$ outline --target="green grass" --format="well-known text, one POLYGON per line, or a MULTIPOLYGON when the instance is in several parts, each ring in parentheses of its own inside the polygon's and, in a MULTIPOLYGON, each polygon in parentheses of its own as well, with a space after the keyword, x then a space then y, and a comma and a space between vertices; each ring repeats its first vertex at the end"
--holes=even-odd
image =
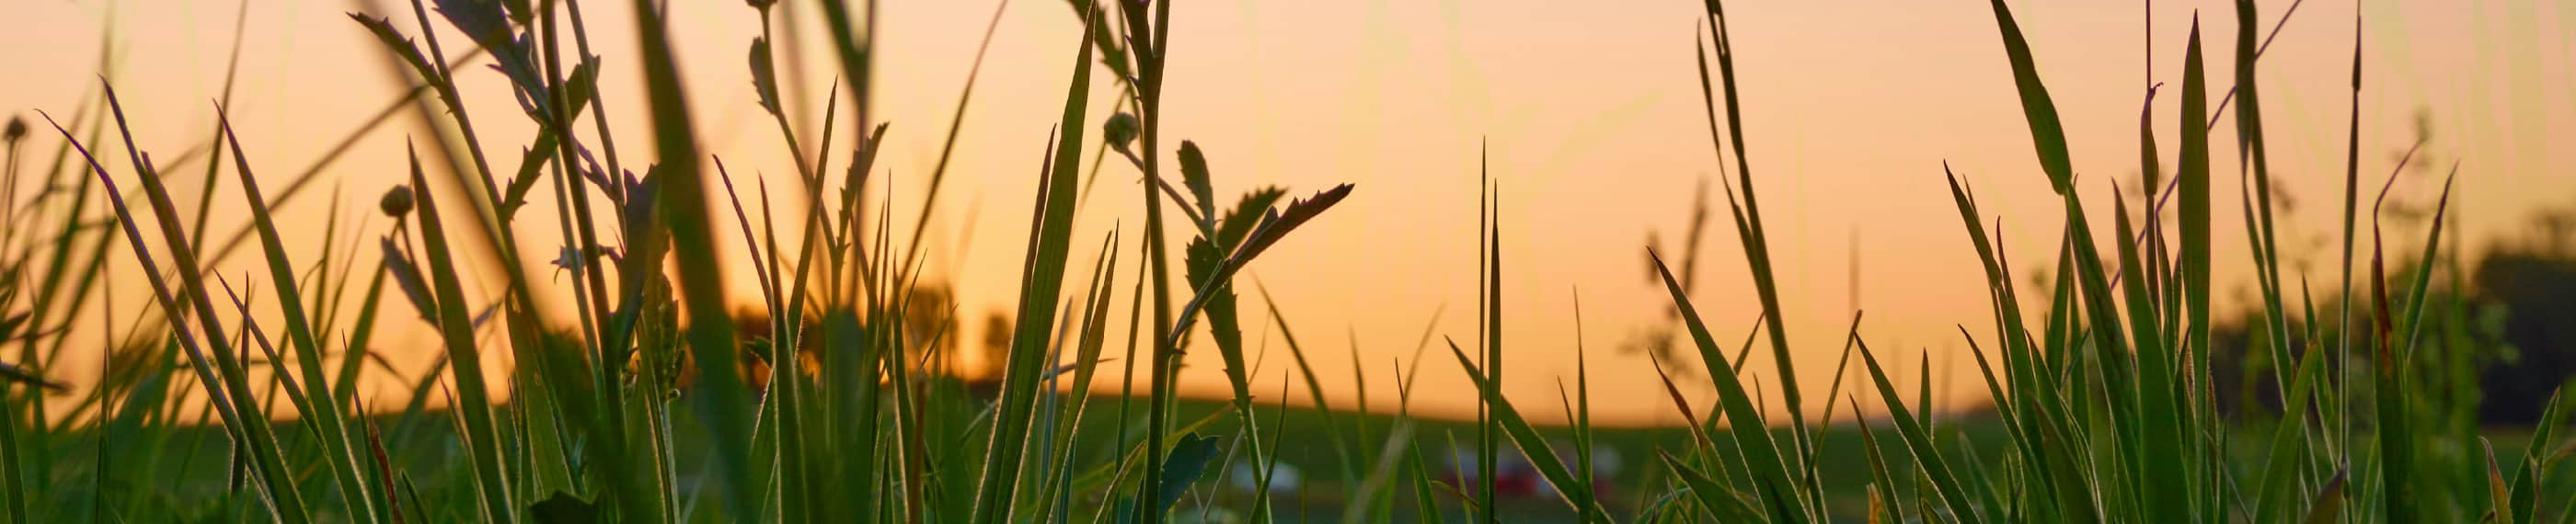
POLYGON ((816 133, 782 99, 770 26, 803 11, 750 1, 764 26, 743 64, 797 171, 802 215, 778 217, 765 182, 738 188, 721 159, 701 155, 683 82, 682 65, 653 1, 635 0, 640 48, 593 53, 578 0, 444 0, 389 18, 352 15, 415 84, 376 119, 269 194, 258 162, 222 116, 202 144, 158 163, 129 130, 167 117, 127 114, 108 77, 47 134, 12 123, 0 202, 0 348, 0 493, 7 521, 648 522, 1482 521, 1487 522, 2568 522, 2576 517, 2562 434, 2576 400, 2554 398, 2537 428, 2479 429, 2473 372, 2506 349, 2465 332, 2458 249, 2443 250, 2448 185, 2428 224, 2386 225, 2376 204, 2364 216, 2358 122, 2349 142, 2340 288, 2321 317, 2305 275, 2285 275, 2266 154, 2255 5, 2239 0, 2232 75, 2210 76, 2197 23, 2183 52, 2178 115, 2141 110, 2139 191, 2082 177, 2033 50, 2003 0, 1989 3, 2019 101, 2042 177, 1943 174, 1982 275, 1994 326, 1962 326, 1992 407, 1960 414, 1931 411, 1929 377, 1890 376, 1857 311, 1832 374, 1792 369, 1785 314, 1757 187, 1781 183, 1752 169, 1736 71, 1729 22, 1718 1, 1708 1, 1695 64, 1729 215, 1762 315, 1750 326, 1711 325, 1694 296, 1700 222, 1682 253, 1648 252, 1689 352, 1652 354, 1683 427, 1619 428, 1592 424, 1590 351, 1575 343, 1577 371, 1557 400, 1504 397, 1505 359, 1501 183, 1481 173, 1478 240, 1476 332, 1425 332, 1412 359, 1354 367, 1399 378, 1394 412, 1313 410, 1327 395, 1289 309, 1244 301, 1242 272, 1358 191, 1348 184, 1298 192, 1226 178, 1224 144, 1201 145, 1162 125, 1172 2, 1076 2, 1064 106, 1036 160, 1022 273, 998 377, 970 385, 953 368, 960 315, 921 255, 922 234, 973 95, 971 71, 922 197, 898 202, 875 159, 891 123, 869 120, 877 6, 826 1, 818 14, 841 72, 816 133), (422 95, 428 150, 378 205, 390 228, 351 219, 334 200, 316 260, 298 260, 273 216, 353 143, 422 95), (2064 224, 2053 258, 2008 252, 1969 181, 2050 185, 2064 224), (538 135, 527 144, 485 144, 452 75, 486 63, 498 68, 538 135), (639 65, 649 124, 653 155, 620 158, 602 98, 606 57, 639 65), (525 205, 551 196, 562 280, 474 272, 471 251, 518 269, 525 205), (2260 305, 2236 319, 2213 309, 2215 227, 2244 227, 2260 305), (181 210, 169 185, 188 162, 206 162, 203 185, 238 184, 251 218, 228 236, 208 236, 208 199, 181 210), (1454 365, 1478 387, 1476 417, 1455 422, 1414 416, 1415 376, 1454 365), (407 375, 365 349, 386 324, 413 322, 438 332, 437 366, 407 375), (1141 227, 1108 226, 1078 209, 1094 183, 1139 173, 1141 227), (1275 328, 1301 380, 1257 384, 1245 326, 1275 328), (2213 212, 2212 136, 2237 137, 2240 214, 2213 212), (1180 355, 1215 351, 1228 385, 1224 399, 1178 397, 1180 355), (1493 470, 1519 456, 1554 490, 1523 498, 1449 472, 1493 470), (741 249, 760 285, 757 311, 741 315, 723 295, 724 249, 741 249), (140 307, 106 295, 113 260, 134 261, 153 293, 140 307), (263 272, 234 276, 208 269, 253 240, 263 272), (66 389, 50 377, 91 356, 105 367, 97 383, 66 389), (408 385, 401 405, 359 402, 360 381, 408 385), (2221 391, 2268 389, 2281 408, 2220 406, 2221 391), (2170 163, 2151 132, 2158 117, 2181 122, 2170 163), (67 323, 102 319, 105 340, 71 340, 67 323), (570 303, 575 325, 547 324, 539 303, 570 303), (2106 192, 2112 221, 2098 228, 2083 196, 2106 192), (468 38, 454 60, 434 35, 442 23, 468 38), (2222 383, 2219 360, 2257 361, 2237 383, 2222 383), (2055 281, 2016 282, 2015 256, 2055 281), (27 144, 52 144, 50 164, 24 162, 27 144), (1766 345, 1775 367, 1747 370, 1746 355, 1766 345), (1689 406, 1683 390, 1715 389, 1713 405, 1689 406), (2206 103, 2218 77, 2233 83, 2215 112, 2206 103), (920 205, 908 236, 890 210, 920 205), (1095 112, 1093 88, 1115 91, 1113 110, 1095 112), (1120 384, 1095 383, 1104 363, 1124 368, 1120 384), (1100 255, 1086 264, 1073 253, 1097 235, 1100 255), (2236 133, 2212 131, 2230 100, 2236 133), (716 241, 728 215, 744 244, 716 241), (1437 336, 1454 360, 1424 357, 1437 336), (515 168, 486 153, 522 150, 515 168), (707 207, 721 189, 731 214, 707 207))

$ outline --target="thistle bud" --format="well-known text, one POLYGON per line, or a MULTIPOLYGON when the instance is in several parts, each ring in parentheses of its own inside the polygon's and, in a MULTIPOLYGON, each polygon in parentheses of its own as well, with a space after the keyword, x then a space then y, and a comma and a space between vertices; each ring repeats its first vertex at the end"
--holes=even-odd
POLYGON ((1122 112, 1113 115, 1103 125, 1103 138, 1109 146, 1122 152, 1129 151, 1130 144, 1137 138, 1139 130, 1138 122, 1133 115, 1122 112))
POLYGON ((379 203, 380 210, 387 216, 399 218, 408 215, 414 206, 414 196, 412 190, 407 186, 396 186, 385 193, 379 203))

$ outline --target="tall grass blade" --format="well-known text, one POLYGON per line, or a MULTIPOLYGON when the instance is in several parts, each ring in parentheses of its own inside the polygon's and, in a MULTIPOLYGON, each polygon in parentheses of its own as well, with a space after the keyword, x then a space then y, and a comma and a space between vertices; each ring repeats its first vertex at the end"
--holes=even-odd
POLYGON ((2001 32, 2006 55, 2012 66, 2014 83, 2033 137, 2042 169, 2059 195, 2066 195, 2073 191, 2071 157, 2058 112, 2045 86, 2038 76, 2030 47, 2003 0, 1990 0, 2001 32))
POLYGON ((290 351, 294 353, 303 375, 307 424, 315 428, 328 455, 327 468, 339 486, 351 518, 372 522, 381 514, 372 503, 377 496, 364 476, 365 468, 347 432, 347 425, 332 394, 331 381, 322 368, 322 347, 302 303, 293 268, 238 138, 230 125, 227 114, 218 118, 224 137, 233 143, 233 156, 246 200, 271 272, 272 286, 285 323, 290 351))
MULTIPOLYGON (((1061 134, 1038 192, 1040 205, 1034 221, 1015 326, 1005 368, 1002 398, 997 405, 995 422, 972 517, 973 522, 1003 522, 1018 519, 1011 512, 1023 450, 1020 445, 1028 432, 1040 374, 1046 364, 1046 331, 1057 315, 1056 297, 1060 294, 1073 224, 1073 210, 1090 77, 1091 46, 1080 45, 1075 58, 1073 72, 1058 129, 1061 134)), ((1100 28, 1086 26, 1085 42, 1089 32, 1100 28)))
POLYGON ((1650 251, 1649 256, 1702 355, 1706 368, 1718 389, 1720 410, 1732 425, 1739 457, 1751 472, 1756 497, 1771 515, 1772 521, 1786 523, 1807 522, 1806 503, 1792 478, 1790 466, 1783 461, 1781 449, 1775 444, 1769 432, 1762 429, 1766 421, 1736 374, 1736 368, 1729 364, 1683 290, 1659 256, 1650 251))
MULTIPOLYGON (((1742 204, 1735 215, 1747 261, 1770 333, 1773 359, 1779 375, 1781 393, 1787 407, 1793 446, 1784 458, 1786 471, 1802 470, 1799 461, 1813 454, 1815 443, 1805 419, 1801 388, 1792 361, 1778 287, 1747 154, 1742 110, 1740 106, 1731 39, 1721 1, 1711 0, 1707 3, 1709 24, 1715 44, 1727 118, 1728 135, 1735 147, 1738 183, 1743 194, 1742 204)), ((1809 479, 1796 499, 1801 502, 1787 505, 1802 513, 1800 520, 1819 520, 1823 518, 1822 508, 1812 505, 1823 497, 1821 484, 1809 479)), ((1704 58, 1701 67, 1704 103, 1713 107, 1717 101, 1707 98, 1707 69, 1704 58)), ((1718 374, 1713 366, 1709 372, 1718 374)))
POLYGON ((660 161, 657 171, 665 177, 658 204, 679 271, 680 293, 691 321, 687 337, 701 380, 694 395, 697 414, 706 423, 713 438, 713 451, 723 472, 720 492, 726 497, 726 510, 737 518, 749 518, 759 484, 749 477, 752 458, 747 455, 751 425, 744 407, 751 404, 738 372, 735 332, 729 318, 708 220, 703 180, 693 126, 662 11, 647 0, 634 1, 646 87, 660 161))
POLYGON ((1938 495, 1937 499, 1950 511, 1951 518, 1963 523, 1984 522, 1979 508, 1971 501, 1961 478, 1953 474, 1934 442, 1930 433, 1916 415, 1904 409, 1904 402, 1865 342, 1859 342, 1858 346, 1865 365, 1888 410, 1888 414, 1897 426, 1900 436, 1914 457, 1918 468, 1929 480, 1930 485, 1938 495))
MULTIPOLYGON (((419 190, 420 233, 434 286, 438 311, 438 328, 446 349, 446 362, 455 378, 458 398, 454 408, 462 422, 462 437, 469 451, 468 458, 475 472, 476 488, 484 507, 483 519, 492 522, 515 522, 517 518, 510 473, 504 469, 499 430, 495 427, 474 324, 468 317, 458 271, 452 260, 445 227, 435 198, 430 191, 419 190)), ((414 152, 411 162, 411 185, 424 190, 428 185, 414 152)))
POLYGON ((2508 504, 2509 522, 2536 522, 2538 495, 2546 474, 2554 463, 2556 430, 2569 423, 2571 411, 2576 411, 2576 403, 2565 398, 2566 387, 2562 386, 2551 395, 2541 416, 2535 424, 2523 458, 2519 461, 2522 474, 2516 475, 2511 486, 2508 504))
POLYGON ((1493 424, 1501 429, 1522 452, 1546 482, 1559 487, 1557 494, 1579 513, 1596 511, 1590 491, 1567 470, 1566 465, 1530 423, 1525 420, 1466 353, 1451 340, 1450 347, 1462 368, 1475 379, 1491 409, 1493 424))

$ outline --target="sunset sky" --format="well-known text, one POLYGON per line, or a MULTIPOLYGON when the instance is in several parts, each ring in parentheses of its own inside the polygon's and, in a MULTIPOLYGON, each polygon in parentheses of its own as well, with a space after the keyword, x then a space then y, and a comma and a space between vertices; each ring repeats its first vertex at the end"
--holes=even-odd
MULTIPOLYGON (((1441 352, 1439 334, 1471 344, 1475 331, 1478 168, 1487 165, 1501 192, 1506 390, 1534 419, 1555 420, 1558 382, 1573 383, 1578 294, 1598 418, 1619 424, 1675 421, 1646 358, 1625 350, 1671 307, 1643 256, 1650 231, 1676 257, 1702 179, 1714 210, 1694 301, 1730 352, 1761 308, 1724 209, 1692 46, 1706 46, 1701 1, 1369 0, 1180 0, 1173 8, 1165 151, 1188 139, 1206 150, 1220 196, 1274 183, 1298 195, 1350 181, 1354 196, 1261 258, 1237 283, 1253 306, 1265 284, 1339 405, 1350 406, 1363 379, 1376 409, 1392 409, 1396 379, 1436 311, 1439 324, 1415 398, 1417 412, 1472 414, 1471 384, 1441 352)), ((1822 0, 1729 3, 1750 160, 1762 201, 1802 386, 1822 394, 1854 308, 1868 311, 1861 331, 1903 377, 1929 365, 1944 406, 1980 405, 1986 396, 1954 324, 1985 341, 1994 335, 1981 274, 1942 178, 1944 162, 1974 188, 2018 270, 2051 265, 2062 217, 2036 161, 1989 4, 1977 1, 1822 0)), ((2319 0, 2300 4, 2260 62, 2261 93, 2290 271, 2326 296, 2334 285, 2356 9, 2362 19, 2361 172, 2373 189, 2422 127, 2432 139, 2391 193, 2392 206, 2429 207, 2450 164, 2461 166, 2451 214, 2467 251, 2533 235, 2536 212, 2576 207, 2576 2, 2319 0)), ((29 171, 42 168, 57 140, 36 111, 67 121, 96 84, 103 43, 140 147, 163 158, 205 143, 240 19, 244 21, 232 116, 262 181, 274 190, 406 90, 382 47, 343 12, 389 15, 406 34, 419 32, 408 5, 386 0, 247 2, 201 1, 24 0, 0 9, 0 112, 30 120, 29 171)), ((1001 13, 929 237, 931 278, 958 286, 968 340, 981 340, 982 317, 1013 304, 1036 163, 1060 110, 1083 27, 1062 0, 895 0, 882 7, 871 121, 892 123, 877 178, 890 179, 899 223, 908 230, 987 21, 1001 13)), ((2198 15, 2215 101, 2228 87, 2238 29, 2232 2, 2010 2, 2069 132, 2079 188, 2105 231, 2115 182, 2135 196, 2145 87, 2165 83, 2150 116, 2167 166, 2173 163, 2184 43, 2198 15)), ((668 9, 703 149, 722 158, 737 179, 766 175, 779 202, 798 201, 793 164, 751 89, 744 51, 760 29, 756 11, 735 0, 674 0, 668 9)), ((371 204, 404 175, 404 136, 426 131, 408 111, 327 170, 314 192, 283 209, 289 243, 313 258, 331 198, 376 236, 388 225, 371 204)), ((629 2, 591 0, 583 5, 603 68, 603 96, 628 166, 652 161, 629 2)), ((2231 123, 2212 132, 2220 307, 2239 307, 2250 295, 2231 123)), ((781 15, 804 63, 781 67, 808 156, 835 73, 809 1, 789 0, 781 15)), ((1084 268, 1111 227, 1142 231, 1138 174, 1113 159, 1084 203, 1074 256, 1084 268)), ((482 136, 506 166, 533 134, 496 74, 478 65, 458 70, 482 136)), ((1244 323, 1268 350, 1253 384, 1266 393, 1294 375, 1277 328, 1250 306, 1244 323)), ((436 331, 418 322, 387 321, 384 350, 403 366, 426 366, 436 331)), ((1193 393, 1219 394, 1224 383, 1213 351, 1193 353, 1184 377, 1193 393)), ((221 185, 212 217, 221 232, 246 220, 235 183, 221 185)), ((524 252, 551 253, 563 243, 550 222, 518 233, 524 252)), ((139 278, 114 282, 118 319, 147 301, 139 278)), ((2422 222, 2391 221, 2391 253, 2412 252, 2422 222)), ((195 202, 204 164, 189 164, 173 184, 183 202, 195 202)), ((1095 75, 1090 112, 1105 117, 1117 101, 1105 75, 1095 75)), ((719 204, 719 244, 741 266, 735 223, 719 204)), ((845 99, 832 170, 847 158, 850 113, 845 99)), ((2268 32, 2293 2, 2265 0, 2259 23, 2268 32)), ((733 274, 738 304, 757 302, 749 271, 733 274)), ((456 57, 469 42, 440 21, 441 43, 456 57)), ((258 270, 256 257, 236 256, 228 274, 258 270)), ((527 210, 551 218, 553 201, 543 197, 527 210)), ((1771 359, 1757 351, 1750 367, 1767 376, 1771 359)), ((119 242, 113 267, 134 268, 119 242)), ((1701 408, 1711 395, 1686 385, 1701 408)))

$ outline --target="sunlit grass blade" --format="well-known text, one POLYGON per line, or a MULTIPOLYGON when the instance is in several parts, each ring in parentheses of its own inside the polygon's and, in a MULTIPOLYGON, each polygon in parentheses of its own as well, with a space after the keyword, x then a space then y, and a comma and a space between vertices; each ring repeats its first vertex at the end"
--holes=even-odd
MULTIPOLYGON (((110 176, 88 149, 57 123, 56 129, 78 151, 110 198, 109 202, 123 228, 137 261, 144 267, 161 308, 170 319, 173 335, 188 352, 198 380, 209 399, 208 410, 220 413, 230 440, 237 449, 247 449, 260 466, 266 502, 274 517, 282 521, 301 522, 308 520, 300 492, 286 470, 269 425, 251 420, 240 410, 251 394, 241 381, 243 374, 217 324, 208 321, 203 327, 209 351, 200 349, 178 312, 188 311, 181 306, 180 297, 169 288, 151 257, 135 218, 110 176)), ((174 214, 166 211, 166 192, 146 191, 153 199, 155 213, 167 238, 178 238, 174 214)), ((137 167, 138 177, 149 187, 158 187, 158 176, 145 168, 150 162, 133 147, 128 126, 119 124, 120 132, 126 134, 129 155, 137 167)), ((177 267, 193 267, 184 239, 170 247, 177 267)), ((180 271, 180 275, 187 278, 191 299, 204 298, 194 272, 180 271)), ((191 300, 203 321, 213 317, 203 300, 191 300)), ((105 88, 110 107, 118 106, 112 88, 105 88)))
POLYGON ((1660 257, 1650 252, 1650 256, 1702 357, 1707 370, 1718 389, 1720 410, 1732 426, 1739 457, 1751 472, 1757 498, 1777 522, 1806 522, 1806 503, 1798 491, 1790 469, 1768 431, 1763 430, 1766 421, 1736 374, 1738 369, 1728 363, 1701 320, 1697 311, 1660 257))
POLYGON ((233 157, 250 213, 256 227, 272 278, 270 287, 276 294, 287 332, 289 349, 293 353, 303 375, 307 424, 316 429, 328 458, 326 467, 340 488, 351 518, 371 522, 382 514, 373 505, 376 494, 347 432, 347 424, 332 393, 332 382, 322 368, 322 346, 307 315, 290 261, 238 137, 231 127, 227 114, 218 119, 225 138, 233 143, 233 157))
POLYGON ((1685 462, 1663 452, 1659 457, 1665 466, 1673 471, 1684 480, 1684 486, 1699 502, 1700 507, 1715 517, 1718 522, 1758 522, 1763 518, 1733 492, 1692 468, 1685 462))
MULTIPOLYGON (((1857 395, 1846 399, 1852 406, 1854 425, 1860 430, 1871 476, 1870 493, 1873 498, 1872 511, 1868 517, 1872 519, 1881 519, 1885 522, 1904 522, 1902 500, 1897 492, 1893 475, 1887 466, 1883 448, 1875 436, 1875 431, 1863 417, 1857 395)), ((1901 408, 1891 407, 1891 411, 1901 411, 1901 408)), ((1925 496, 1918 492, 1917 497, 1925 496)))
POLYGON ((2290 396, 2284 399, 2284 414, 2268 445, 2267 457, 2256 486, 2256 519, 2273 518, 2276 513, 2286 516, 2297 490, 2293 489, 2301 463, 2305 458, 2309 437, 2308 415, 2311 399, 2318 397, 2311 391, 2324 383, 2323 359, 2332 358, 2321 351, 2312 350, 2303 353, 2294 373, 2296 380, 2290 387, 2290 396))
MULTIPOLYGON (((2066 157, 2066 140, 2053 103, 2039 79, 2027 43, 2002 0, 1992 3, 2042 165, 2063 198, 2066 222, 2066 260, 2072 271, 2060 271, 2060 279, 2072 274, 2074 296, 2082 305, 2084 339, 2091 343, 2094 358, 2083 363, 2096 368, 2107 396, 2107 410, 2117 448, 2136 476, 2119 488, 2138 498, 2141 509, 2156 520, 2177 521, 2195 513, 2196 499, 2185 497, 2194 490, 2175 488, 2190 476, 2181 471, 2180 461, 2149 461, 2150 450, 2179 449, 2158 444, 2179 442, 2170 436, 2151 438, 2142 431, 2164 432, 2165 428, 2142 428, 2141 403, 2170 406, 2170 391, 2140 391, 2138 365, 2133 361, 2103 263, 2077 191, 2071 186, 2072 173, 2066 157)), ((2072 303, 2061 300, 2057 308, 2075 315, 2072 303)), ((2152 322, 2134 328, 2154 329, 2152 322)))
POLYGON ((1289 349, 1292 362, 1296 365, 1310 402, 1321 413, 1323 420, 1322 428, 1341 468, 1342 478, 1359 478, 1358 461, 1356 445, 1347 441, 1340 414, 1328 402, 1322 380, 1307 358, 1303 346, 1298 342, 1273 295, 1265 285, 1258 285, 1264 304, 1278 332, 1289 349))
POLYGON ((2073 170, 2064 131, 2055 106, 2045 86, 2038 77, 2030 46, 2002 0, 1992 0, 1993 9, 2000 27, 2006 55, 2012 66, 2014 83, 2033 137, 2041 166, 2057 194, 2064 195, 2074 191, 2072 184, 2073 170))
MULTIPOLYGON (((2362 51, 2365 40, 2360 12, 2356 12, 2354 23, 2355 44, 2352 60, 2351 94, 2348 113, 2346 169, 2343 204, 2339 216, 2341 223, 2340 259, 2337 267, 2340 280, 2338 295, 2345 299, 2337 301, 2337 336, 2334 349, 2339 354, 2353 354, 2352 340, 2355 332, 2352 313, 2355 300, 2353 281, 2357 200, 2359 186, 2361 95, 2363 75, 2362 51)), ((2333 391, 2337 399, 2347 399, 2350 376, 2339 359, 2333 367, 2334 377, 2339 381, 2333 391)), ((2332 430, 2336 440, 2347 444, 2353 441, 2349 422, 2332 430)), ((2347 411, 2346 402, 2337 402, 2334 411, 2347 411)), ((2319 321, 2311 314, 2311 324, 2319 321)), ((2350 420, 2348 413, 2343 419, 2350 420)))
POLYGON ((2519 461, 2522 474, 2514 476, 2508 499, 2510 522, 2536 522, 2539 491, 2545 483, 2547 472, 2555 463, 2556 430, 2568 423, 2571 411, 2576 411, 2576 402, 2570 402, 2564 397, 2568 387, 2562 386, 2551 395, 2534 427, 2523 458, 2519 461))
MULTIPOLYGON (((2234 65, 2238 123, 2237 135, 2240 166, 2248 165, 2253 196, 2247 200, 2255 212, 2245 218, 2253 234, 2249 240, 2256 244, 2256 252, 2269 261, 2258 261, 2254 268, 2268 313, 2263 324, 2276 341, 2288 339, 2288 320, 2279 313, 2287 310, 2281 305, 2280 249, 2275 235, 2273 185, 2259 101, 2257 66, 2261 51, 2257 37, 2259 26, 2254 3, 2250 0, 2238 0, 2235 4, 2239 30, 2234 65)), ((2287 343, 2273 343, 2272 354, 2278 360, 2288 362, 2287 343)), ((2285 371, 2276 369, 2276 378, 2286 383, 2285 371)))
MULTIPOLYGON (((1591 487, 1581 483, 1573 477, 1548 443, 1536 430, 1493 385, 1487 382, 1488 378, 1464 351, 1452 340, 1449 345, 1463 370, 1475 379, 1490 406, 1494 425, 1499 426, 1547 482, 1559 488, 1555 491, 1578 513, 1594 511, 1591 487)), ((1489 478, 1479 482, 1490 482, 1489 478)))
MULTIPOLYGON (((1024 271, 1014 328, 994 424, 971 521, 979 523, 1013 521, 1012 505, 1024 449, 1019 445, 1029 432, 1038 382, 1045 363, 1047 331, 1057 315, 1057 297, 1061 290, 1074 219, 1073 210, 1082 140, 1088 120, 1084 117, 1088 98, 1092 46, 1079 45, 1058 129, 1059 137, 1037 192, 1039 196, 1024 271)), ((1099 27, 1086 27, 1085 42, 1099 27)))
MULTIPOLYGON (((1785 471, 1803 471, 1799 463, 1815 449, 1814 439, 1805 420, 1803 394, 1793 365, 1776 276, 1748 158, 1744 127, 1744 113, 1740 107, 1731 36, 1721 2, 1713 0, 1707 2, 1709 28, 1716 52, 1729 138, 1734 145, 1738 181, 1735 188, 1742 191, 1743 198, 1735 213, 1740 239, 1770 334, 1772 354, 1788 416, 1792 445, 1789 454, 1783 456, 1785 471)), ((1824 517, 1820 504, 1823 497, 1821 483, 1800 482, 1796 503, 1786 505, 1801 513, 1800 520, 1816 520, 1824 517)), ((1708 68, 1703 57, 1700 71, 1705 104, 1711 107, 1712 120, 1717 100, 1707 96, 1708 68)), ((1733 189, 1728 192, 1731 206, 1735 204, 1733 189)), ((1710 367, 1711 374, 1718 374, 1716 367, 1710 367)), ((1736 418, 1738 424, 1750 419, 1736 418)), ((1675 291, 1677 300, 1683 292, 1675 291)))
POLYGON ((713 452, 723 472, 720 492, 726 497, 726 511, 738 518, 749 518, 759 484, 750 478, 748 394, 738 373, 735 332, 729 318, 706 208, 705 188, 693 126, 662 11, 647 0, 633 1, 640 40, 641 58, 662 177, 667 177, 658 196, 662 227, 667 227, 679 277, 679 291, 689 317, 688 338, 692 358, 701 373, 694 395, 697 414, 710 430, 713 452))
POLYGON ((1940 501, 1950 512, 1952 518, 1964 523, 1983 522, 1980 509, 1971 501, 1961 478, 1954 475, 1933 441, 1932 436, 1914 414, 1905 410, 1905 403, 1865 342, 1858 342, 1865 366, 1882 397, 1888 415, 1898 428, 1900 436, 1914 457, 1919 470, 1927 476, 1940 501))
MULTIPOLYGON (((219 371, 226 375, 223 381, 237 406, 236 415, 229 423, 240 427, 241 444, 249 448, 250 457, 271 493, 271 509, 280 520, 300 521, 310 517, 285 462, 272 425, 263 421, 268 410, 258 404, 248 385, 248 373, 243 362, 247 356, 237 357, 220 335, 222 325, 216 315, 210 292, 199 273, 178 270, 183 285, 181 289, 205 330, 219 371)), ((163 233, 165 245, 171 252, 174 266, 181 268, 198 267, 194 246, 187 241, 160 175, 153 169, 149 155, 139 152, 112 86, 103 86, 125 144, 153 213, 163 233)), ((146 262, 146 271, 160 271, 146 262)), ((103 185, 107 173, 100 169, 103 185)), ((169 311, 181 311, 185 308, 168 308, 169 311)), ((120 215, 126 214, 119 201, 120 215)))
MULTIPOLYGON (((1002 0, 996 8, 977 47, 975 58, 970 61, 968 75, 959 91, 957 106, 951 115, 948 130, 943 141, 938 159, 934 164, 922 201, 923 205, 916 222, 905 258, 910 261, 921 245, 923 234, 937 205, 947 172, 947 167, 955 151, 956 141, 961 131, 986 52, 1009 4, 1009 0, 1002 0)), ((1113 59, 1106 62, 1119 65, 1121 60, 1113 59)), ((826 139, 828 144, 829 131, 827 126, 826 139)), ((1095 32, 1094 37, 1104 36, 1095 32)))
POLYGON ((2180 264, 2181 268, 2180 283, 2187 311, 2182 318, 2186 331, 2177 346, 2206 360, 2212 350, 2210 333, 2212 273, 2209 140, 2208 127, 2199 124, 2205 112, 2206 92, 2199 26, 2195 19, 2188 41, 2184 60, 2180 107, 2181 135, 2175 175, 2179 191, 2180 264))
MULTIPOLYGON (((436 200, 430 191, 416 190, 421 229, 420 233, 435 290, 438 313, 438 329, 445 346, 447 363, 455 379, 458 399, 454 409, 462 421, 463 436, 485 512, 481 517, 493 522, 513 522, 517 520, 509 473, 503 469, 500 434, 495 426, 474 325, 466 313, 465 299, 436 200)), ((416 189, 429 187, 415 154, 412 158, 411 183, 416 189)))

